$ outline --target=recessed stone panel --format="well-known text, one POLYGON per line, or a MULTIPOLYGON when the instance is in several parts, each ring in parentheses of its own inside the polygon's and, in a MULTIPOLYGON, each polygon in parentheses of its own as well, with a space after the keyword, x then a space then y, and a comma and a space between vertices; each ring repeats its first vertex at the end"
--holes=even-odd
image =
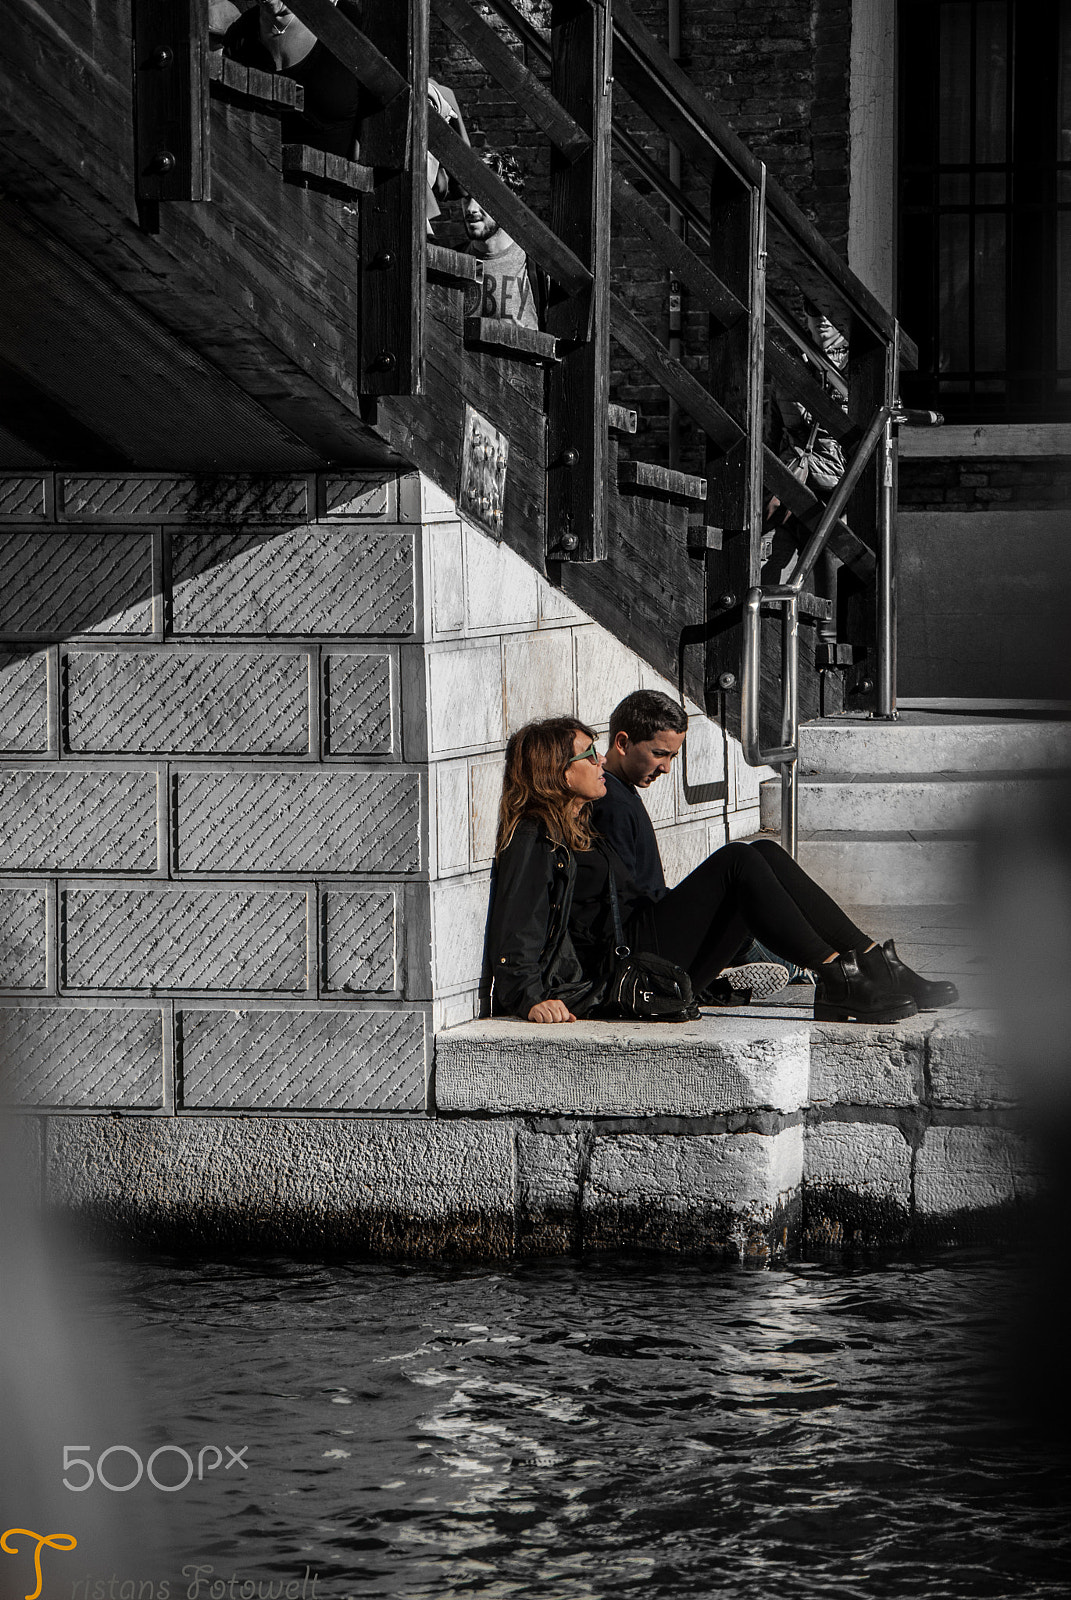
POLYGON ((0 477, 0 517, 7 519, 23 519, 44 518, 47 512, 46 481, 40 477, 12 477, 0 477))
POLYGON ((109 476, 70 475, 59 480, 64 514, 69 518, 124 520, 271 521, 306 517, 310 511, 306 478, 271 478, 258 475, 230 474, 218 477, 200 474, 190 477, 170 475, 109 476))
POLYGON ((324 479, 324 510, 328 517, 371 517, 384 518, 389 514, 392 489, 395 482, 393 477, 378 480, 359 475, 328 476, 324 479))
POLYGON ((0 650, 0 751, 21 754, 45 754, 48 748, 48 729, 47 656, 41 652, 32 654, 0 650))
POLYGON ((155 871, 158 864, 157 821, 157 776, 156 771, 88 769, 80 766, 0 769, 0 871, 155 871))
POLYGON ((392 658, 387 652, 328 652, 324 659, 324 738, 326 752, 337 755, 383 755, 395 751, 392 658))
POLYGON ((70 888, 62 895, 63 981, 68 989, 288 991, 298 993, 308 990, 306 892, 244 888, 140 887, 136 889, 70 888))
POLYGON ((324 890, 322 904, 324 982, 327 992, 334 994, 389 992, 399 987, 398 962, 398 917, 397 894, 393 889, 332 889, 324 890))
POLYGON ((379 527, 319 525, 258 534, 175 533, 172 543, 172 589, 173 623, 176 634, 237 635, 320 635, 411 634, 414 623, 414 550, 411 532, 379 527))
POLYGON ((152 539, 148 532, 118 534, 98 532, 0 532, 0 634, 16 637, 68 637, 81 634, 152 634, 152 539))
POLYGON ((71 651, 66 655, 66 740, 71 751, 88 753, 167 752, 198 754, 301 755, 309 752, 309 655, 261 651, 71 651))
POLYGON ((420 869, 420 791, 418 774, 385 768, 364 772, 335 769, 303 772, 223 771, 201 768, 181 772, 175 777, 176 859, 178 870, 192 872, 272 872, 287 873, 410 872, 420 869))
POLYGON ((186 1108, 250 1110, 416 1111, 423 1109, 425 1098, 425 1062, 424 1017, 422 1011, 332 1007, 326 1011, 260 1009, 212 1010, 183 1007, 180 1018, 182 1103, 186 1108))
POLYGON ((27 1004, 0 1004, 0 1082, 9 1104, 90 1110, 159 1108, 163 1102, 163 1017, 160 1009, 27 1004))
POLYGON ((0 988, 42 989, 46 982, 46 889, 42 886, 0 888, 0 988))

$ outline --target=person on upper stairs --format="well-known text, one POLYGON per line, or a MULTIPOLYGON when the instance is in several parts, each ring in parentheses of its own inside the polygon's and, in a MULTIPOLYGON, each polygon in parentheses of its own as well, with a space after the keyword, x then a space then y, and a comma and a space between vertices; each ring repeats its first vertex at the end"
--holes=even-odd
POLYGON ((592 830, 590 808, 607 792, 604 766, 592 730, 569 715, 529 724, 513 734, 508 743, 485 946, 483 997, 485 1014, 510 1013, 538 1023, 567 1023, 603 1012, 617 956, 609 875, 614 877, 626 944, 651 951, 687 970, 696 992, 706 987, 750 934, 796 964, 815 972, 815 1020, 891 1023, 958 999, 952 984, 924 979, 900 962, 891 939, 879 947, 775 842, 731 843, 714 853, 680 884, 655 900, 631 878, 613 847, 592 830))
MULTIPOLYGON (((649 788, 661 775, 668 775, 685 741, 688 719, 682 707, 660 691, 638 690, 625 697, 612 711, 609 724, 609 746, 605 760, 606 794, 592 805, 592 821, 598 833, 610 843, 635 882, 655 901, 667 893, 657 834, 638 791, 649 788)), ((701 998, 704 1003, 736 1004, 749 999, 765 999, 804 974, 801 969, 774 954, 756 939, 747 940, 701 998)))
MULTIPOLYGON (((226 32, 223 47, 225 57, 257 70, 289 77, 304 88, 304 111, 287 113, 281 120, 282 142, 307 145, 348 159, 358 159, 357 133, 359 117, 371 106, 359 81, 285 4, 285 0, 263 0, 242 14, 226 32)), ((332 0, 349 20, 359 27, 362 7, 359 0, 332 0)))
MULTIPOLYGON (((541 327, 546 303, 546 279, 519 244, 507 233, 473 196, 465 195, 463 205, 463 217, 468 238, 466 252, 481 259, 485 265, 482 281, 467 285, 464 316, 512 321, 525 328, 536 330, 541 327)), ((511 155, 489 148, 480 152, 482 162, 517 195, 523 194, 524 176, 518 163, 511 155)))

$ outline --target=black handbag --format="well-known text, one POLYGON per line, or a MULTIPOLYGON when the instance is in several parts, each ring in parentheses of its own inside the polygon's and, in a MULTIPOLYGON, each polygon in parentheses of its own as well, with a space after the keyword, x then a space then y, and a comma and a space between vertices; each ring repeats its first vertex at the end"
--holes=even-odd
POLYGON ((681 1022, 699 1019, 700 1013, 688 972, 678 965, 652 952, 633 953, 625 941, 612 862, 608 862, 608 880, 615 941, 615 965, 604 1004, 613 1014, 636 1020, 667 1022, 681 1022))

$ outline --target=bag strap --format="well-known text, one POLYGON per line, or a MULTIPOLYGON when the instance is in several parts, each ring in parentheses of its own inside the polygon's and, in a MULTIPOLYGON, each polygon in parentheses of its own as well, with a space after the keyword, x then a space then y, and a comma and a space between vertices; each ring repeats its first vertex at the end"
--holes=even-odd
POLYGON ((609 893, 615 940, 615 954, 623 959, 630 955, 630 948, 626 943, 620 913, 615 876, 612 863, 608 857, 604 856, 607 865, 609 893))

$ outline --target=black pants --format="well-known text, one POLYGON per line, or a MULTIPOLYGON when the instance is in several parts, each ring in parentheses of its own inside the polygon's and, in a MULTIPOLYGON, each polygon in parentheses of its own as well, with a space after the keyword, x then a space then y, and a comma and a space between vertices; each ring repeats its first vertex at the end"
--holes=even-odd
POLYGON ((779 845, 762 839, 752 844, 732 843, 720 848, 653 906, 640 913, 631 936, 687 970, 697 988, 705 987, 733 958, 750 935, 800 967, 815 968, 835 952, 865 948, 871 941, 779 845))

